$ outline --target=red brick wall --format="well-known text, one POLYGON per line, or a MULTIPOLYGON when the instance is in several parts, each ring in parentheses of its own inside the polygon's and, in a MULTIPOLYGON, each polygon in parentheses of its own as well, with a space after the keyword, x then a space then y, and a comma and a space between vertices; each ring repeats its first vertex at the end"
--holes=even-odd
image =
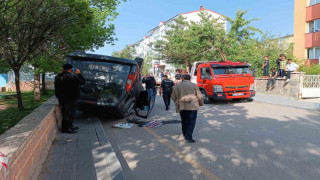
MULTIPOLYGON (((40 172, 41 172, 42 166, 45 160, 49 150, 56 135, 58 128, 57 124, 60 120, 61 114, 60 109, 57 105, 57 107, 53 109, 31 134, 29 136, 24 144, 10 157, 8 169, 7 174, 7 180, 22 179, 27 179, 25 180, 33 179, 37 179, 40 172)), ((0 175, 0 179, 3 179, 3 170, 1 169, 0 175)))

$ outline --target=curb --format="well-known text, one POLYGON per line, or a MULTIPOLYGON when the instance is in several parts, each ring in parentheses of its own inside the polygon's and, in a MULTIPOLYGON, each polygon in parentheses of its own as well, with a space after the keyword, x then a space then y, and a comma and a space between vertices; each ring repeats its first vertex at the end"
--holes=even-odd
POLYGON ((97 179, 106 179, 106 177, 110 177, 107 179, 118 180, 126 180, 126 178, 122 170, 122 169, 121 165, 113 148, 106 135, 102 125, 99 119, 97 118, 92 118, 95 127, 97 136, 99 140, 100 146, 101 147, 97 148, 93 151, 93 155, 95 155, 95 151, 100 151, 100 152, 103 156, 104 162, 99 162, 101 161, 99 157, 94 156, 94 160, 96 169, 97 179), (106 168, 107 170, 108 172, 106 172, 106 168), (108 173, 109 172, 109 174, 105 174, 108 173))
MULTIPOLYGON (((281 103, 274 102, 261 99, 257 98, 259 99, 254 98, 254 101, 257 102, 269 104, 281 106, 294 108, 308 110, 314 111, 319 113, 320 109, 320 104, 312 102, 300 102, 297 100, 292 99, 288 99, 290 102, 285 105, 281 103), (295 104, 296 101, 298 104, 301 103, 300 105, 295 104), (293 104, 290 104, 291 103, 293 104)), ((274 97, 272 98, 276 98, 278 97, 274 95, 269 95, 270 96, 274 97)), ((269 96, 267 95, 265 95, 263 93, 263 96, 269 96)), ((286 98, 285 100, 287 100, 286 98)))

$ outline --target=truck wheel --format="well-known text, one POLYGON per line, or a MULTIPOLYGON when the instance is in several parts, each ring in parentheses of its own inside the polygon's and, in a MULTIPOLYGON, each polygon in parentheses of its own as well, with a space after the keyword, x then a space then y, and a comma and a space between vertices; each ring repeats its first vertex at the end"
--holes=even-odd
POLYGON ((209 104, 210 102, 210 100, 205 90, 201 90, 202 96, 203 96, 204 104, 209 104))
POLYGON ((247 98, 246 101, 249 102, 253 102, 255 100, 252 98, 247 98))

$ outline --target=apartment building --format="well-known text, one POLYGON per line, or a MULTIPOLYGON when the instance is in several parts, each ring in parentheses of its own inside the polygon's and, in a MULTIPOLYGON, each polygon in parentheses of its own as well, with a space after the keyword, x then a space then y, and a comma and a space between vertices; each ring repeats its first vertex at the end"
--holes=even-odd
MULTIPOLYGON (((198 13, 201 11, 206 11, 214 18, 218 18, 223 17, 223 15, 208 9, 206 9, 201 6, 199 10, 179 14, 173 17, 166 21, 160 21, 158 25, 149 31, 148 30, 148 35, 143 37, 142 39, 131 45, 135 48, 137 55, 137 56, 145 58, 148 57, 154 58, 157 56, 157 52, 153 51, 152 46, 151 48, 150 43, 155 42, 158 40, 164 40, 165 31, 169 29, 170 29, 170 25, 174 24, 174 19, 178 18, 179 16, 180 15, 184 17, 188 22, 192 21, 196 22, 200 21, 200 16, 199 18, 198 13)), ((152 59, 152 67, 149 71, 155 74, 159 74, 158 73, 167 71, 168 72, 174 72, 176 68, 172 64, 168 64, 165 60, 160 60, 152 59)), ((220 22, 225 24, 224 25, 225 30, 227 30, 227 21, 222 19, 221 18, 220 22)))
POLYGON ((315 64, 319 64, 320 52, 320 0, 295 0, 294 21, 294 56, 300 59, 305 59, 305 65, 315 64))

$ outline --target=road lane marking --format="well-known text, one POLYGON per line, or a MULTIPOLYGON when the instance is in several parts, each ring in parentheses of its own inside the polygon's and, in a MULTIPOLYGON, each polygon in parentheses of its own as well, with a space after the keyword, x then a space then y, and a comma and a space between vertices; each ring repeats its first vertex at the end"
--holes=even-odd
POLYGON ((208 179, 213 180, 220 180, 217 176, 204 167, 199 163, 186 155, 175 146, 170 143, 169 142, 168 140, 163 138, 150 129, 145 127, 143 128, 152 135, 161 143, 165 145, 170 149, 175 152, 178 156, 186 162, 193 166, 196 169, 201 171, 201 173, 205 175, 208 179))

